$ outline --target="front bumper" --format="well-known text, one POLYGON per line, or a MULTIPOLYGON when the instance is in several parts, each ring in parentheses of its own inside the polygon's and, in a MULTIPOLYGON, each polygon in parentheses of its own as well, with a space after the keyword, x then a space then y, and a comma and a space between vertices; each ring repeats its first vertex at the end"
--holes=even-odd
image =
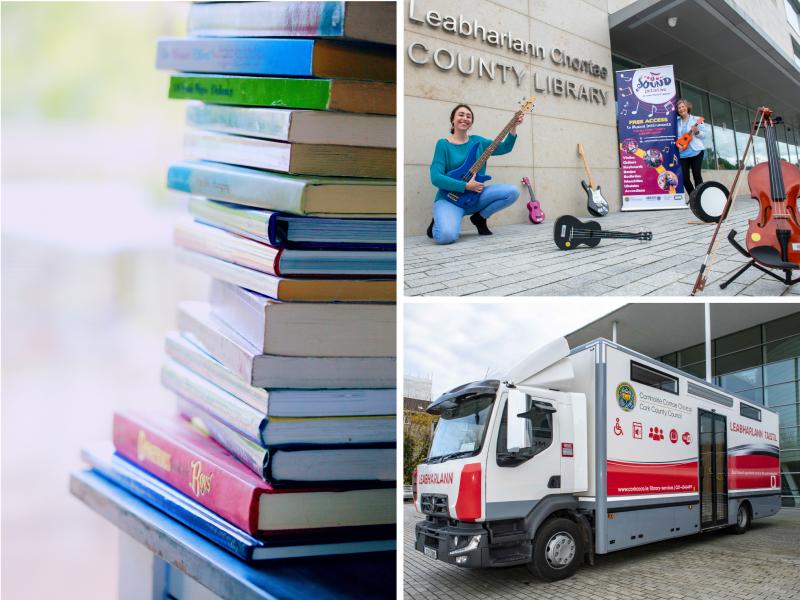
POLYGON ((426 520, 417 523, 415 529, 415 549, 428 555, 435 550, 436 559, 465 568, 477 568, 491 566, 488 531, 481 524, 465 523, 451 525, 443 521, 439 522, 426 520), (450 554, 454 551, 458 553, 450 554))

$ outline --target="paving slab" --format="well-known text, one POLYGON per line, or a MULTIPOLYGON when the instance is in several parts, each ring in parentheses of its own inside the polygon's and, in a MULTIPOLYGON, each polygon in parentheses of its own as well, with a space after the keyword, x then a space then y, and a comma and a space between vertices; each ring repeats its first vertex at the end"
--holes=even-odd
MULTIPOLYGON (((455 244, 438 246, 425 236, 405 237, 405 295, 490 296, 528 295, 534 296, 587 295, 624 295, 687 296, 695 280, 714 229, 712 225, 698 223, 693 214, 688 210, 678 210, 613 213, 600 219, 580 218, 599 222, 604 230, 633 232, 652 231, 653 239, 650 243, 631 240, 605 239, 595 248, 580 247, 570 251, 559 251, 552 242, 552 223, 548 221, 538 226, 527 223, 492 227, 494 235, 485 237, 468 230, 455 244)), ((740 197, 723 230, 706 288, 699 296, 795 296, 800 292, 755 269, 750 269, 725 290, 718 287, 748 261, 724 239, 731 228, 740 232, 737 237, 741 242, 749 220, 757 212, 757 204, 749 198, 740 197)))

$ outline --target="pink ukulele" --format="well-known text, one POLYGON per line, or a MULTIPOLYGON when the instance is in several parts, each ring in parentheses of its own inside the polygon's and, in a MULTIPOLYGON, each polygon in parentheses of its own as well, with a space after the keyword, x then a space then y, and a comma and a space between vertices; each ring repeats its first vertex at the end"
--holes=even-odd
POLYGON ((522 183, 526 185, 532 200, 527 203, 527 207, 529 211, 529 218, 532 223, 537 224, 541 223, 545 220, 545 215, 539 203, 535 197, 528 177, 522 177, 522 183))

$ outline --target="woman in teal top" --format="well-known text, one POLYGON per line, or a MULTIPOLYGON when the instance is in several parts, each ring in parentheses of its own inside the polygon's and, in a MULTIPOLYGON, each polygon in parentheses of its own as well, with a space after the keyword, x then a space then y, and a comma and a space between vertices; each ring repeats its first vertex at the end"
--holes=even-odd
MULTIPOLYGON (((493 141, 476 135, 467 135, 474 121, 472 109, 468 106, 460 103, 450 114, 451 128, 449 137, 438 140, 430 170, 431 183, 438 189, 433 208, 434 217, 426 233, 439 244, 451 244, 459 238, 462 217, 466 214, 471 215, 470 220, 476 227, 480 235, 492 235, 487 225, 487 220, 490 216, 514 203, 519 196, 519 192, 515 186, 506 184, 485 185, 473 179, 467 182, 449 177, 445 174, 462 165, 470 149, 474 144, 478 144, 478 157, 493 141), (462 209, 445 198, 442 190, 460 192, 467 190, 481 194, 473 202, 462 209)), ((508 135, 492 154, 497 155, 506 154, 513 149, 516 139, 516 129, 523 119, 521 115, 508 135)), ((485 173, 485 164, 480 173, 485 173)))

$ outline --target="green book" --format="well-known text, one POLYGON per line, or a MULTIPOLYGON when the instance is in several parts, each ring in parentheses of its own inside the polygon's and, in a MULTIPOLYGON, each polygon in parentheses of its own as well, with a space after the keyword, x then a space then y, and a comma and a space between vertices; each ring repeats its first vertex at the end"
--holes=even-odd
POLYGON ((266 107, 266 106, 394 115, 396 111, 395 83, 347 80, 256 77, 194 74, 175 74, 171 76, 169 98, 200 100, 207 103, 266 107))

